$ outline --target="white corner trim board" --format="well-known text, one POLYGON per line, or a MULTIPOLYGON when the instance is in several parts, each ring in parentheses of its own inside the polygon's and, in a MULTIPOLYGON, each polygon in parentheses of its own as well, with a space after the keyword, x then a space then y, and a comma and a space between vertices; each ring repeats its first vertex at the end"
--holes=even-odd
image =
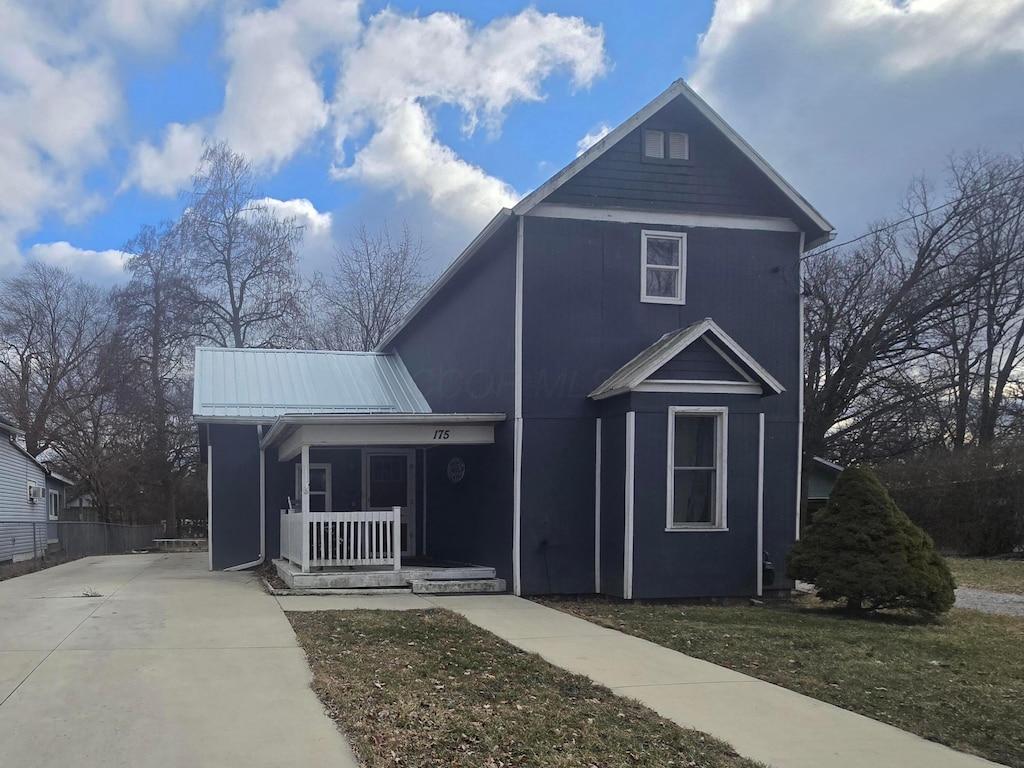
POLYGON ((524 246, 524 218, 520 216, 517 221, 516 261, 515 276, 514 359, 514 446, 513 469, 513 542, 512 562, 513 578, 513 591, 515 595, 522 595, 521 560, 521 531, 523 416, 522 406, 523 398, 522 354, 523 346, 523 268, 524 246))
POLYGON ((632 599, 633 587, 634 545, 635 468, 635 412, 629 410, 626 414, 625 431, 625 520, 624 543, 623 594, 624 599, 632 599))
POLYGON ((756 572, 757 595, 761 596, 763 592, 764 539, 764 489, 765 443, 765 415, 762 411, 759 415, 758 463, 757 513, 756 572))
POLYGON ((602 445, 602 418, 596 418, 595 447, 595 559, 594 563, 595 581, 595 593, 600 595, 601 589, 601 480, 602 445))
MULTIPOLYGON (((795 526, 795 539, 799 540, 801 532, 803 436, 804 420, 804 373, 803 364, 805 349, 804 327, 805 311, 802 293, 798 299, 799 303, 798 314, 799 339, 797 360, 802 361, 797 366, 798 379, 797 392, 798 403, 797 414, 798 423, 797 428, 796 495, 795 526)), ((804 259, 798 259, 798 286, 804 286, 804 259)), ((801 233, 799 254, 803 254, 804 246, 804 237, 801 233)))
POLYGON ((207 447, 207 470, 208 521, 207 529, 208 559, 208 570, 213 571, 213 549, 214 545, 212 520, 213 516, 213 475, 212 444, 208 440, 207 447))

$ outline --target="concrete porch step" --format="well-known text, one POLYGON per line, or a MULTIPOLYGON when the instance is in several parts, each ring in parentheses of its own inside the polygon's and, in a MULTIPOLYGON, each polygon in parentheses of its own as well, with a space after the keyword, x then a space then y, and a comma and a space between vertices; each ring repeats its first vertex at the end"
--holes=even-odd
POLYGON ((408 588, 414 581, 430 581, 435 582, 487 580, 495 578, 495 568, 469 565, 455 566, 431 566, 421 565, 403 566, 400 570, 359 567, 340 569, 327 568, 309 573, 302 573, 300 568, 287 561, 279 559, 274 561, 279 577, 293 590, 336 590, 408 588))
POLYGON ((410 582, 413 594, 447 594, 502 593, 506 592, 506 583, 504 579, 496 578, 486 578, 484 579, 447 579, 441 580, 429 579, 418 579, 410 582))

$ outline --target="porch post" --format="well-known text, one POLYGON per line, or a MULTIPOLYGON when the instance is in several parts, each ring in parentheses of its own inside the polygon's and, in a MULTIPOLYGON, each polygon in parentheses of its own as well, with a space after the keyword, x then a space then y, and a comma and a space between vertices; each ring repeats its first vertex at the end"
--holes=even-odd
POLYGON ((401 534, 401 507, 396 506, 392 508, 393 514, 393 541, 392 543, 394 555, 394 571, 401 571, 401 551, 402 547, 401 534))
POLYGON ((308 573, 310 569, 310 527, 309 502, 310 478, 309 445, 301 445, 301 490, 302 494, 301 501, 302 531, 302 573, 308 573))

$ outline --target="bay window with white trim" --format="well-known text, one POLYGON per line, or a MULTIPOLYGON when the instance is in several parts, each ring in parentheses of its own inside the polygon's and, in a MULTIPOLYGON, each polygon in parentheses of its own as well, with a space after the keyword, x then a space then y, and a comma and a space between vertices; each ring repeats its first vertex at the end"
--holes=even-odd
POLYGON ((728 409, 723 407, 670 407, 668 417, 667 530, 726 530, 726 470, 728 409))
POLYGON ((641 301, 648 303, 685 304, 686 242, 686 234, 677 232, 641 231, 641 301))

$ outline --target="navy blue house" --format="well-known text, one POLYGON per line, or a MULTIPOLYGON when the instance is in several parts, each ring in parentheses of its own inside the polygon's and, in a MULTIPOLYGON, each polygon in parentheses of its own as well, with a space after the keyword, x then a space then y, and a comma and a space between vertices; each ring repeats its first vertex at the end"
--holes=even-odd
POLYGON ((373 354, 198 349, 194 414, 209 467, 211 568, 245 567, 276 556, 323 565, 390 563, 399 547, 404 557, 491 566, 516 594, 601 593, 628 598, 748 596, 791 585, 780 577, 772 583, 766 559, 780 564, 798 532, 802 370, 801 254, 832 237, 832 226, 680 80, 510 210, 500 211, 373 354), (376 543, 358 552, 351 526, 356 520, 376 543))

